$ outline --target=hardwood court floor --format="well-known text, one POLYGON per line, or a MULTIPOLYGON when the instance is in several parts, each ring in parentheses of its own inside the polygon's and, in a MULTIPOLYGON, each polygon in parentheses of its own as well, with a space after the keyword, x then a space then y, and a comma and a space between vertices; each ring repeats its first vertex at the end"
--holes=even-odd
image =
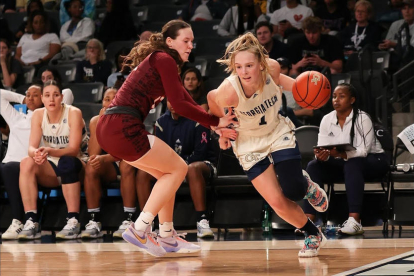
MULTIPOLYGON (((76 241, 61 242, 50 244, 40 244, 5 242, 0 246, 1 254, 0 275, 25 275, 30 276, 53 275, 147 275, 215 275, 309 275, 322 276, 339 274, 353 269, 386 259, 410 251, 414 254, 414 240, 411 235, 407 238, 381 238, 379 234, 377 238, 366 239, 361 237, 341 239, 334 238, 328 239, 327 246, 320 251, 320 256, 316 258, 300 259, 296 255, 303 241, 300 237, 293 240, 279 240, 275 239, 246 241, 199 241, 203 251, 195 256, 171 256, 160 258, 156 258, 138 251, 135 247, 122 241, 110 243, 99 243, 76 241)), ((414 275, 413 273, 401 275, 414 275)))

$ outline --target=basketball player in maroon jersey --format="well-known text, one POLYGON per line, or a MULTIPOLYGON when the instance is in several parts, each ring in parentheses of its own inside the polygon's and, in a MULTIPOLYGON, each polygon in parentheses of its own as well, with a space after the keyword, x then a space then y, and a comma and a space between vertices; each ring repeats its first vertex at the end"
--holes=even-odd
POLYGON ((221 118, 208 114, 194 102, 181 83, 178 69, 188 58, 193 46, 193 33, 189 24, 180 20, 172 20, 164 25, 161 33, 153 34, 148 42, 144 42, 134 47, 126 58, 126 62, 133 70, 120 89, 105 113, 99 120, 96 131, 99 144, 107 152, 117 158, 124 160, 129 164, 153 175, 157 181, 145 206, 135 223, 130 226, 122 235, 125 240, 141 248, 153 256, 163 256, 167 252, 188 253, 200 251, 200 247, 186 241, 178 236, 173 227, 173 213, 175 193, 187 174, 187 165, 169 146, 155 136, 148 133, 143 123, 149 111, 161 102, 166 95, 173 108, 180 114, 197 122, 206 127, 214 129, 226 127, 232 122, 234 115, 229 115, 221 118), (158 237, 151 230, 152 221, 158 213, 160 233, 158 237))

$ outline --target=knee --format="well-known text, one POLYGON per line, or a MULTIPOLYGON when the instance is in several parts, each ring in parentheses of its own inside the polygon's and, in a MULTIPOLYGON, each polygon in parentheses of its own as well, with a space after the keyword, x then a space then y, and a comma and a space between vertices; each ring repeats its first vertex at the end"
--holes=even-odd
POLYGON ((99 175, 99 170, 95 169, 90 163, 87 163, 85 169, 85 176, 94 176, 99 175))
POLYGON ((196 178, 202 176, 202 166, 203 162, 195 162, 188 165, 188 169, 187 176, 189 178, 196 178))
POLYGON ((358 172, 360 172, 362 173, 364 165, 363 158, 350 158, 352 159, 348 159, 348 160, 344 165, 344 170, 345 174, 350 173, 354 174, 358 172))
POLYGON ((62 184, 69 184, 79 182, 80 180, 79 174, 83 167, 82 163, 78 158, 70 156, 62 156, 59 160, 57 167, 58 173, 61 178, 62 182, 62 184))
POLYGON ((121 178, 124 177, 134 176, 135 174, 136 169, 132 166, 122 161, 119 166, 121 175, 121 178))
POLYGON ((20 163, 20 169, 21 173, 27 174, 30 173, 34 172, 36 167, 36 162, 35 164, 34 159, 28 156, 24 158, 23 158, 21 162, 20 163))

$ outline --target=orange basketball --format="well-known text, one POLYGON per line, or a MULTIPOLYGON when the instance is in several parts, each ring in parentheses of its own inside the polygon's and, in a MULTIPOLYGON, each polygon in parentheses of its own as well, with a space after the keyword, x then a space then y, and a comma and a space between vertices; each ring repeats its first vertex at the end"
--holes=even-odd
POLYGON ((292 89, 292 93, 295 100, 298 104, 300 106, 307 109, 319 109, 327 103, 330 98, 331 94, 331 86, 328 80, 324 75, 319 72, 315 71, 307 71, 300 74, 296 79, 292 89))

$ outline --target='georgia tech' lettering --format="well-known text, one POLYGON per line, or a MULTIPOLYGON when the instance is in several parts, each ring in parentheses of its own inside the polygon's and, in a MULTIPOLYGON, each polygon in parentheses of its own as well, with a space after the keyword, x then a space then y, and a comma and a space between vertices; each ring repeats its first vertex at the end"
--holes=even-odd
POLYGON ((62 144, 68 144, 69 142, 69 137, 67 136, 47 136, 43 135, 43 139, 45 142, 57 145, 62 144))
POLYGON ((253 116, 261 114, 263 114, 267 111, 265 110, 268 109, 274 105, 278 100, 276 95, 268 99, 264 100, 263 103, 253 108, 252 110, 248 111, 240 111, 241 114, 252 117, 253 116))

